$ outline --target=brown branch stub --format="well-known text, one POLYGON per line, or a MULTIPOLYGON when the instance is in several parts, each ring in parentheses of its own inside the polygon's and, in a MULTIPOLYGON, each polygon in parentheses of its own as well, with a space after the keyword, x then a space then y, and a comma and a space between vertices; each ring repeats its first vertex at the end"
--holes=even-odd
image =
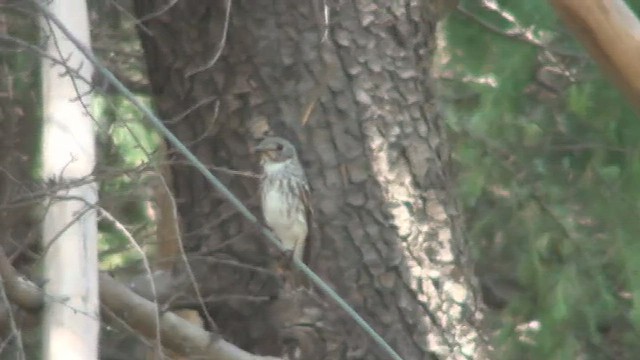
POLYGON ((639 61, 640 53, 640 22, 623 0, 549 0, 560 17, 574 33, 594 58, 625 94, 636 109, 640 113, 640 65, 639 61))
MULTIPOLYGON (((157 257, 155 260, 157 268, 165 270, 173 270, 177 259, 180 253, 180 225, 174 198, 167 184, 167 177, 170 181, 171 173, 166 165, 161 165, 157 172, 150 172, 145 174, 144 181, 152 193, 152 198, 156 206, 154 220, 157 230, 157 257)), ((160 151, 166 155, 166 144, 161 142, 160 147, 160 151)))

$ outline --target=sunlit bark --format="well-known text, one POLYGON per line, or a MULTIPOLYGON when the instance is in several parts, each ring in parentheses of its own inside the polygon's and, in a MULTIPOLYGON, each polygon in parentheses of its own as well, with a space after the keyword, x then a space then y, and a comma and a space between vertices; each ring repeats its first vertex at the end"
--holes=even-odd
MULTIPOLYGON (((86 183, 79 186, 62 186, 66 189, 53 192, 47 204, 42 237, 44 253, 45 303, 43 349, 44 359, 98 359, 99 313, 97 247, 97 220, 95 210, 90 206, 97 201, 97 189, 95 183, 86 183)), ((43 110, 44 121, 43 144, 43 176, 50 184, 63 185, 90 175, 95 165, 94 126, 89 111, 91 102, 90 87, 83 79, 91 79, 93 67, 63 34, 44 17, 41 22, 46 42, 46 50, 49 57, 61 61, 65 66, 44 57, 42 61, 43 110)), ((68 29, 86 46, 90 46, 90 36, 87 9, 84 1, 55 0, 48 2, 49 11, 61 19, 68 29)))

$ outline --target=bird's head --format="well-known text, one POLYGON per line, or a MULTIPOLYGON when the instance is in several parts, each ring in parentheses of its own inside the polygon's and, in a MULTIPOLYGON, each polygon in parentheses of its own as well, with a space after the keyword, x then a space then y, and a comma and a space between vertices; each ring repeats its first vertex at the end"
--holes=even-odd
POLYGON ((267 166, 271 164, 280 164, 292 159, 297 159, 296 151, 293 145, 287 140, 277 137, 267 137, 260 142, 253 150, 261 156, 261 163, 263 166, 267 166))

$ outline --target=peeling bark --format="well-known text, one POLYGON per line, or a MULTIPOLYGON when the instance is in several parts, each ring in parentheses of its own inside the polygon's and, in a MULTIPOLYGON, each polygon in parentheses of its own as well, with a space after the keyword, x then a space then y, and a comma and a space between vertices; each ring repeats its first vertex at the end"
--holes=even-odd
MULTIPOLYGON (((405 359, 450 358, 482 358, 480 334, 475 325, 480 320, 461 231, 461 220, 450 189, 449 151, 443 122, 436 107, 429 71, 435 43, 435 13, 425 1, 331 1, 328 38, 323 42, 324 25, 322 3, 291 0, 265 1, 233 1, 225 47, 218 61, 209 69, 187 76, 213 59, 223 35, 226 1, 182 0, 163 13, 143 22, 153 35, 140 31, 157 108, 166 120, 192 110, 179 120, 166 122, 204 163, 241 170, 257 169, 257 161, 249 152, 250 145, 267 131, 290 139, 298 148, 311 185, 322 241, 313 245, 311 267, 336 288, 405 359), (300 123, 315 94, 319 95, 317 105, 306 124, 300 123), (214 100, 194 109, 194 105, 214 96, 214 100)), ((175 165, 174 186, 189 252, 230 259, 267 267, 275 254, 245 221, 189 167, 175 165)), ((246 350, 268 354, 281 354, 285 320, 278 316, 279 300, 271 306, 213 307, 214 317, 226 337, 246 350)), ((327 325, 316 332, 328 353, 307 358, 345 359, 386 357, 377 346, 338 308, 322 306, 325 317, 313 323, 327 325)), ((256 180, 217 173, 227 185, 258 213, 256 180)), ((135 0, 136 16, 143 17, 164 6, 160 0, 135 0)), ((232 273, 214 275, 229 278, 239 292, 251 293, 251 278, 239 278, 232 273)))

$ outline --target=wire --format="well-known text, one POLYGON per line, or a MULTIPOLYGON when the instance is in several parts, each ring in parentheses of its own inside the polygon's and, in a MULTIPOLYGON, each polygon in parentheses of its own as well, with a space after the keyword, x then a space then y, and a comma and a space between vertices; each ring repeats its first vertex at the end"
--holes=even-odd
MULTIPOLYGON (((119 91, 135 106, 139 109, 157 130, 181 153, 192 163, 217 190, 221 192, 242 215, 260 229, 265 236, 280 249, 284 250, 282 245, 272 232, 260 224, 258 220, 231 191, 215 177, 198 158, 187 149, 184 145, 169 129, 165 127, 161 120, 129 91, 93 54, 93 53, 74 37, 56 16, 37 0, 32 0, 45 16, 49 18, 103 75, 119 91)), ((293 258, 293 263, 323 291, 331 298, 383 349, 395 360, 403 360, 401 356, 338 294, 305 264, 297 258, 293 258)))

